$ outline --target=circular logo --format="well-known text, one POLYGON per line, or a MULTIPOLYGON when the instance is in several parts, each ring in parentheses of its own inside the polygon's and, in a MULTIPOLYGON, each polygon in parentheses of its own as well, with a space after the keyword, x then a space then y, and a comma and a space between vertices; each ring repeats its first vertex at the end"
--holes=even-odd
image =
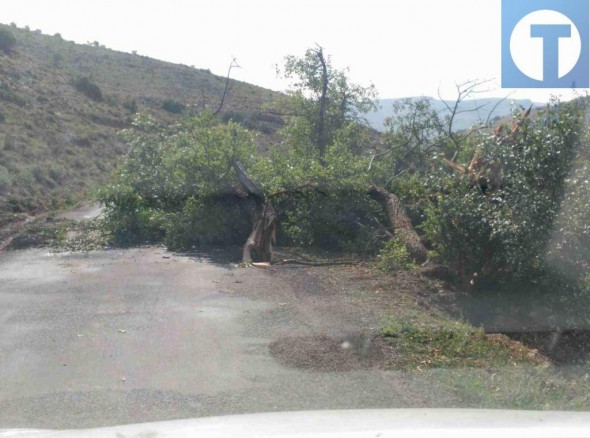
POLYGON ((558 55, 558 75, 560 79, 568 74, 576 65, 581 55, 582 43, 580 34, 574 23, 565 15, 553 10, 539 10, 527 15, 518 22, 512 33, 510 43, 510 51, 515 64, 522 73, 534 80, 543 81, 544 47, 544 39, 531 37, 531 25, 571 25, 571 38, 559 38, 558 55))

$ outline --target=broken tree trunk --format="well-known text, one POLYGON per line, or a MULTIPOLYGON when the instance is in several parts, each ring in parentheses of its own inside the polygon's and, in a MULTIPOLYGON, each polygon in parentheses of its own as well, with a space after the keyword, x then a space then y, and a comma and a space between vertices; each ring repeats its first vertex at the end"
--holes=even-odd
POLYGON ((253 229, 246 242, 243 249, 243 255, 242 260, 244 263, 259 262, 270 262, 272 257, 272 246, 275 242, 276 224, 275 225, 276 216, 276 212, 270 200, 268 199, 261 204, 257 205, 257 210, 253 225, 253 229))
POLYGON ((394 231, 394 235, 400 239, 405 245, 411 257, 418 263, 424 263, 427 259, 427 252, 412 224, 410 219, 407 214, 405 207, 397 196, 391 193, 383 187, 374 185, 369 189, 369 196, 373 199, 380 203, 386 214, 394 231))
POLYGON ((270 262, 272 257, 272 245, 275 241, 276 227, 276 212, 269 198, 265 196, 264 192, 248 175, 240 162, 236 161, 234 164, 239 183, 254 200, 256 205, 256 210, 253 221, 253 228, 243 248, 243 262, 247 263, 256 262, 270 262))

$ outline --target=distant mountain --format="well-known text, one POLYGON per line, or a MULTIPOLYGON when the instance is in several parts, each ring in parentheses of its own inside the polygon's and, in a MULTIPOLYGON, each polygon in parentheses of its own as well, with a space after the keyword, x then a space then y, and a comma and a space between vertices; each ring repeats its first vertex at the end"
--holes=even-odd
MULTIPOLYGON (((462 130, 467 129, 481 122, 485 122, 493 110, 492 118, 503 118, 510 115, 514 106, 527 108, 532 105, 537 106, 541 106, 545 104, 537 104, 529 100, 515 100, 495 98, 488 98, 486 99, 472 99, 463 101, 460 105, 453 125, 455 130, 462 130)), ((376 111, 368 114, 366 117, 373 128, 379 131, 385 131, 384 123, 387 118, 393 116, 393 104, 404 99, 382 99, 378 102, 380 108, 376 111)), ((445 103, 452 109, 456 101, 443 101, 432 98, 428 98, 434 110, 438 112, 441 117, 450 114, 445 103)), ((422 99, 419 97, 411 97, 410 99, 415 100, 422 99)))

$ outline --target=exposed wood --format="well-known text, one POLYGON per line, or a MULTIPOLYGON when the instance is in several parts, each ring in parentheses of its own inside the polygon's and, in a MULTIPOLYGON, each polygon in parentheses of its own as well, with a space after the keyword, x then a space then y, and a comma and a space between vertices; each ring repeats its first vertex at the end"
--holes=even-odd
POLYGON ((241 185, 246 191, 250 195, 251 195, 261 202, 265 201, 266 197, 263 191, 259 185, 249 177, 243 166, 240 161, 235 161, 233 165, 237 175, 238 180, 241 185))
POLYGON ((242 259, 244 263, 259 262, 270 262, 272 257, 272 246, 275 242, 276 232, 276 212, 269 199, 261 204, 258 212, 254 220, 253 229, 244 246, 242 259))
POLYGON ((395 236, 399 238, 405 245, 411 257, 418 263, 424 263, 427 259, 427 251, 415 230, 406 212, 405 207, 397 196, 391 193, 383 187, 374 185, 369 189, 369 196, 380 203, 388 217, 395 236))
POLYGON ((336 261, 316 262, 303 260, 293 259, 286 259, 284 260, 278 261, 272 264, 276 265, 289 264, 293 264, 305 266, 316 266, 318 267, 323 266, 334 266, 349 265, 353 265, 358 264, 358 261, 336 261))
POLYGON ((247 263, 256 262, 270 262, 272 257, 272 246, 275 242, 276 232, 276 212, 270 200, 266 198, 265 194, 258 184, 251 179, 240 162, 236 160, 234 167, 239 181, 241 185, 254 200, 256 204, 256 213, 254 218, 252 231, 247 240, 243 248, 243 262, 247 263))

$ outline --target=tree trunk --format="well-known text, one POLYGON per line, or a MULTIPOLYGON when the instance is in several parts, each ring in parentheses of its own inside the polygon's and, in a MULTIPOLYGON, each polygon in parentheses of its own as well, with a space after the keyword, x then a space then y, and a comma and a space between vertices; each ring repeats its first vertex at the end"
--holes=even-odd
POLYGON ((380 203, 388 217, 391 225, 394 231, 394 235, 400 239, 405 245, 411 257, 418 263, 424 263, 427 259, 427 250, 421 242, 419 237, 412 225, 411 221, 406 212, 405 207, 396 195, 391 193, 383 187, 372 185, 369 191, 369 196, 373 199, 380 203))
POLYGON ((243 249, 243 262, 247 263, 256 262, 270 262, 272 257, 272 244, 275 243, 276 227, 276 212, 270 200, 265 194, 258 184, 251 179, 240 162, 236 161, 233 165, 237 175, 240 184, 254 201, 256 205, 256 213, 253 220, 253 229, 246 242, 243 249))
POLYGON ((270 200, 268 199, 261 204, 257 203, 258 211, 253 223, 253 229, 246 242, 243 249, 243 257, 242 259, 244 263, 259 262, 270 262, 272 257, 272 246, 275 242, 276 224, 275 225, 276 212, 270 200))

